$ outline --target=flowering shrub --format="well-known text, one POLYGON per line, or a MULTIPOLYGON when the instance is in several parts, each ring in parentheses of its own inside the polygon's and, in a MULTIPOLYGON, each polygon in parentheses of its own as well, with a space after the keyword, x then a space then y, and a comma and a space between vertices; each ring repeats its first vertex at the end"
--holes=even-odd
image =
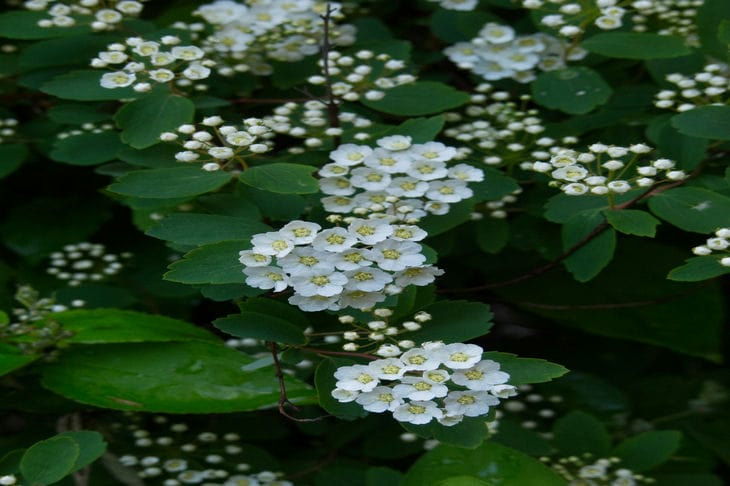
POLYGON ((0 14, 0 275, 0 485, 360 485, 445 486, 489 484, 528 486, 720 485, 727 472, 728 374, 722 369, 727 276, 730 272, 729 79, 730 3, 724 0, 423 0, 419 1, 217 0, 208 2, 68 1, 13 0, 0 14))

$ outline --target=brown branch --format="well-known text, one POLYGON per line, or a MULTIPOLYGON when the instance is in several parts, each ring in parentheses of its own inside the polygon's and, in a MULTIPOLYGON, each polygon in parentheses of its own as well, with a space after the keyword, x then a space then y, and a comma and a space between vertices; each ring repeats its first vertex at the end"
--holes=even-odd
POLYGON ((267 344, 270 349, 276 371, 276 375, 279 385, 280 393, 280 397, 278 401, 278 409, 280 414, 289 419, 296 422, 316 422, 324 419, 331 415, 325 415, 313 418, 297 418, 288 413, 286 409, 287 406, 297 412, 300 410, 297 406, 290 401, 287 396, 286 386, 284 376, 278 356, 277 344, 272 341, 268 341, 267 344))

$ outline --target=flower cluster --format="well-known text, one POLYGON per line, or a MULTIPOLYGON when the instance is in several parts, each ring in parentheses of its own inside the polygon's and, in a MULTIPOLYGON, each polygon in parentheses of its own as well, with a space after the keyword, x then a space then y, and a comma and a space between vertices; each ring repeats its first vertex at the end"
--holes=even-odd
POLYGON ((510 194, 506 195, 499 199, 485 202, 485 207, 490 217, 496 219, 503 219, 507 217, 507 213, 504 207, 508 204, 515 203, 522 192, 522 188, 518 188, 510 194))
POLYGON ((719 228, 715 233, 713 237, 707 239, 705 244, 693 248, 692 251, 695 255, 701 256, 705 256, 719 253, 723 255, 719 262, 723 267, 730 267, 730 228, 719 228))
POLYGON ((123 267, 122 260, 132 258, 132 253, 124 252, 119 255, 107 252, 104 244, 94 244, 87 242, 80 243, 63 246, 63 251, 55 252, 50 255, 50 266, 47 270, 47 273, 67 282, 71 286, 77 286, 88 281, 100 281, 110 276, 116 275, 123 267))
POLYGON ((636 0, 630 5, 636 9, 636 13, 631 18, 633 25, 632 30, 639 32, 645 32, 649 30, 649 24, 659 24, 656 33, 660 35, 670 35, 684 38, 687 45, 699 48, 700 42, 695 19, 699 7, 704 6, 704 0, 636 0))
POLYGON ((18 120, 14 118, 7 118, 5 119, 0 119, 0 143, 2 143, 8 138, 14 137, 16 134, 16 128, 18 124, 18 120))
POLYGON ((60 132, 56 134, 56 138, 60 140, 70 137, 81 135, 85 133, 91 133, 96 134, 104 132, 110 130, 114 129, 114 125, 110 123, 106 123, 99 125, 92 123, 85 123, 79 126, 81 127, 60 132))
MULTIPOLYGON (((245 4, 228 0, 217 0, 198 8, 193 14, 202 18, 209 27, 213 33, 201 39, 201 47, 212 57, 219 61, 217 69, 219 74, 229 76, 239 72, 250 72, 257 75, 267 75, 273 72, 272 66, 267 62, 267 58, 282 62, 294 62, 317 53, 322 39, 324 15, 330 5, 330 42, 339 46, 351 45, 355 40, 355 28, 351 25, 332 25, 333 21, 342 19, 341 6, 338 2, 326 2, 318 0, 280 0, 250 1, 245 4)), ((174 27, 188 30, 190 26, 177 22, 174 27)))
POLYGON ((353 56, 343 55, 337 51, 329 51, 327 57, 327 64, 322 58, 317 62, 323 74, 308 77, 308 83, 315 85, 324 85, 329 79, 332 92, 334 96, 347 101, 356 101, 363 97, 369 100, 379 100, 385 96, 384 90, 416 81, 416 77, 410 74, 396 74, 405 68, 405 61, 394 59, 388 54, 377 54, 369 50, 359 50, 353 56))
POLYGON ((235 432, 216 433, 208 428, 203 430, 194 424, 177 421, 170 424, 168 417, 159 415, 153 418, 153 423, 141 424, 141 417, 128 415, 124 419, 125 425, 115 421, 110 428, 115 432, 114 443, 116 448, 122 448, 125 434, 129 436, 135 448, 143 450, 116 450, 121 464, 135 472, 140 479, 144 479, 146 484, 160 484, 164 486, 179 486, 183 484, 214 484, 224 486, 246 485, 251 486, 292 486, 291 482, 282 479, 283 473, 264 470, 254 473, 255 466, 244 461, 243 455, 245 450, 240 444, 242 440, 241 436, 235 432))
POLYGON ((349 307, 360 309, 369 308, 384 300, 389 293, 395 294, 408 285, 426 286, 444 271, 425 263, 426 258, 422 253, 422 246, 416 242, 427 236, 425 231, 413 225, 390 224, 384 220, 353 219, 346 228, 338 227, 322 230, 319 224, 302 221, 292 221, 278 231, 258 234, 251 239, 253 249, 240 251, 240 262, 244 264, 247 284, 252 287, 280 292, 292 286, 294 292, 288 302, 305 311, 337 310, 349 307))
POLYGON ((478 3, 478 0, 428 0, 435 3, 439 3, 439 7, 440 6, 445 9, 451 10, 466 11, 470 11, 474 9, 478 3))
POLYGON ((137 16, 142 10, 144 0, 137 1, 129 0, 113 0, 108 2, 97 0, 80 0, 75 3, 62 3, 49 0, 29 0, 22 3, 26 9, 34 11, 46 11, 50 18, 38 20, 38 26, 43 27, 69 27, 81 24, 90 24, 91 28, 97 31, 110 30, 116 28, 126 17, 137 16))
POLYGON ((262 154, 272 149, 272 144, 269 140, 273 135, 272 131, 262 119, 256 118, 244 118, 242 127, 226 124, 220 116, 210 116, 203 119, 201 123, 202 127, 191 124, 185 124, 178 127, 176 132, 165 132, 160 135, 160 139, 165 142, 177 142, 185 150, 175 153, 175 159, 180 162, 203 162, 202 169, 208 171, 238 168, 238 164, 246 168, 244 157, 254 154, 262 154), (187 140, 180 140, 180 134, 187 136, 187 140))
POLYGON ((401 323, 400 327, 391 323, 390 318, 393 314, 392 310, 385 308, 377 308, 372 310, 373 318, 364 323, 360 323, 353 315, 341 315, 337 318, 343 324, 351 326, 350 330, 327 336, 341 338, 347 342, 341 347, 346 351, 356 351, 371 344, 376 344, 377 348, 373 354, 386 358, 399 356, 406 350, 413 348, 416 344, 413 340, 396 338, 402 334, 419 330, 423 324, 431 320, 432 316, 424 311, 417 312, 411 320, 407 320, 401 323), (392 342, 381 344, 386 340, 390 340, 392 342))
POLYGON ((458 164, 449 168, 446 163, 459 155, 456 149, 437 142, 413 144, 410 136, 393 135, 378 139, 376 148, 353 144, 343 144, 330 153, 331 163, 325 165, 319 170, 321 191, 328 196, 321 199, 325 210, 332 213, 368 215, 372 218, 382 218, 393 222, 400 221, 415 223, 428 214, 442 215, 448 213, 450 205, 472 197, 473 193, 467 183, 483 181, 483 172, 467 164, 458 164))
POLYGON ((665 89, 656 94, 654 103, 656 107, 675 110, 681 112, 690 110, 698 106, 713 104, 725 104, 726 94, 730 89, 730 67, 723 63, 712 63, 705 66, 701 72, 689 76, 678 73, 673 73, 666 76, 667 81, 676 86, 676 89, 665 89))
POLYGON ((665 180, 678 181, 687 177, 684 171, 675 169, 675 163, 669 159, 659 158, 640 166, 636 165, 641 156, 651 152, 652 148, 644 144, 636 144, 626 147, 596 143, 589 146, 587 152, 580 152, 573 150, 563 150, 553 155, 548 161, 526 162, 521 165, 522 169, 551 174, 552 180, 549 184, 559 187, 566 195, 581 195, 585 194, 604 195, 621 194, 638 187, 648 187, 665 180), (635 175, 630 175, 629 170, 635 166, 635 175))
POLYGON ((467 42, 460 42, 445 49, 444 54, 461 69, 467 69, 487 80, 495 80, 510 78, 525 84, 535 79, 535 69, 546 71, 559 69, 565 66, 565 60, 580 60, 588 53, 578 46, 567 46, 563 41, 543 33, 528 35, 518 35, 511 26, 489 22, 479 31, 478 36, 467 42))
POLYGON ((497 405, 500 398, 507 398, 516 394, 516 388, 508 384, 509 374, 499 370, 500 366, 496 361, 482 359, 483 348, 473 344, 430 342, 407 351, 397 358, 378 359, 366 365, 341 366, 335 373, 336 387, 330 394, 340 402, 355 402, 368 411, 376 413, 391 412, 396 420, 416 424, 426 424, 435 419, 442 425, 451 426, 460 422, 466 417, 476 417, 488 414, 490 407, 497 405))
POLYGON ((553 436, 551 431, 553 422, 565 411, 560 409, 565 399, 562 395, 542 393, 531 385, 526 384, 516 387, 521 399, 508 400, 497 414, 497 418, 507 417, 519 423, 522 428, 534 431, 544 438, 550 440, 553 436))
POLYGON ((635 473, 627 468, 617 468, 620 464, 620 459, 614 457, 610 458, 600 458, 594 461, 591 454, 585 454, 581 457, 573 456, 560 459, 552 464, 550 458, 542 457, 542 461, 548 463, 550 467, 567 480, 569 485, 580 485, 589 484, 597 486, 634 486, 640 483, 649 484, 655 483, 653 479, 635 473))
MULTIPOLYGON (((178 36, 166 35, 158 41, 146 40, 140 37, 128 37, 124 43, 114 43, 107 46, 107 50, 98 53, 97 57, 91 60, 91 66, 96 68, 119 67, 119 70, 101 75, 100 86, 110 89, 132 86, 137 92, 146 92, 152 89, 153 83, 174 83, 181 87, 192 86, 195 82, 209 77, 215 62, 206 58, 203 50, 193 45, 178 45, 182 42, 178 36)), ((206 84, 196 84, 195 88, 201 90, 208 89, 206 84)))
MULTIPOLYGON (((317 100, 311 100, 303 103, 290 102, 274 109, 273 114, 264 118, 265 123, 271 127, 274 132, 304 139, 304 146, 308 148, 320 147, 326 138, 340 136, 346 128, 366 128, 372 125, 371 120, 353 112, 338 110, 339 127, 329 127, 327 107, 324 102, 317 100)), ((303 153, 306 149, 300 145, 287 149, 292 153, 303 153)), ((354 135, 356 139, 369 138, 369 134, 363 132, 354 135)))

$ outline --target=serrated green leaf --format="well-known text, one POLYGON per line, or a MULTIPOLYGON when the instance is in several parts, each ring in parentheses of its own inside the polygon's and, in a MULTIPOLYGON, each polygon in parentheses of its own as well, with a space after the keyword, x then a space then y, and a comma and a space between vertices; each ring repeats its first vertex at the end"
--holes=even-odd
POLYGON ((117 124, 122 130, 121 140, 138 149, 143 149, 159 143, 159 135, 164 132, 174 130, 181 125, 190 122, 193 118, 195 107, 193 102, 187 98, 160 90, 154 91, 132 102, 125 105, 115 114, 114 119, 117 124))
POLYGON ((70 437, 56 436, 49 439, 38 442, 26 450, 20 462, 20 470, 25 481, 32 485, 38 485, 45 486, 56 482, 71 473, 80 453, 79 445, 70 437))
POLYGON ((730 226, 730 197, 725 196, 708 190, 695 187, 681 187, 668 190, 649 198, 648 205, 653 213, 671 224, 686 231, 702 233, 710 233, 721 227, 730 226))
POLYGON ((23 367, 35 361, 41 357, 40 355, 21 354, 14 346, 6 343, 0 343, 0 376, 7 374, 23 367))
POLYGON ((243 241, 229 241, 206 245, 186 253, 183 258, 171 264, 168 272, 164 275, 164 279, 169 281, 187 284, 245 284, 246 277, 243 273, 243 266, 239 261, 239 251, 250 248, 250 240, 243 241))
POLYGON ((214 191, 227 183, 231 180, 231 176, 225 172, 209 172, 193 166, 174 167, 134 171, 119 177, 116 182, 107 187, 109 191, 122 195, 143 198, 160 199, 190 197, 214 191))
MULTIPOLYGON (((279 399, 279 386, 273 368, 263 368, 245 373, 241 368, 254 360, 221 344, 199 341, 167 343, 111 344, 77 347, 65 351, 56 363, 47 365, 42 370, 42 384, 58 394, 79 402, 110 409, 174 413, 222 413, 246 411, 276 406, 279 399)), ((313 397, 311 388, 297 379, 286 377, 287 396, 294 403, 311 403, 313 397)))
POLYGON ((677 431, 649 431, 630 438, 624 441, 614 449, 612 455, 621 459, 621 466, 636 472, 642 472, 653 468, 669 460, 671 457, 679 448, 682 437, 681 433, 677 431))
POLYGON ((204 330, 183 321, 159 315, 146 314, 139 312, 114 309, 95 309, 91 310, 79 309, 49 315, 48 319, 59 323, 64 329, 74 332, 72 336, 64 340, 70 343, 87 344, 136 342, 158 342, 196 340, 212 341, 216 340, 215 336, 204 330))
POLYGON ((477 448, 471 450, 450 446, 440 446, 422 455, 406 474, 401 486, 433 486, 444 480, 457 476, 473 476, 494 485, 547 486, 565 486, 566 482, 559 475, 537 460, 525 454, 495 443, 487 441, 477 448))
POLYGON ((489 359, 500 363, 500 370, 504 371, 510 374, 509 384, 516 385, 535 383, 540 383, 550 381, 563 375, 570 370, 562 366, 542 359, 534 358, 522 358, 513 354, 498 352, 487 352, 483 354, 483 359, 489 359))
POLYGON ((586 453, 590 453, 595 457, 608 457, 611 447, 611 436, 603 423, 591 415, 580 411, 573 411, 555 421, 553 429, 553 442, 559 451, 560 457, 579 456, 586 453))
POLYGON ((687 111, 674 115, 671 119, 671 123, 680 133, 691 136, 706 139, 730 141, 730 106, 722 105, 707 105, 705 106, 699 106, 687 111))
POLYGON ((50 154, 51 158, 56 161, 81 166, 95 165, 116 159, 118 154, 124 149, 124 144, 120 141, 119 133, 110 130, 99 133, 85 133, 78 135, 70 136, 56 141, 50 154))
POLYGON ((309 194, 319 192, 319 185, 317 179, 311 176, 312 172, 316 171, 316 167, 301 164, 279 163, 273 163, 249 168, 240 174, 239 179, 243 183, 255 188, 275 193, 288 194, 309 194))
POLYGON ((348 366, 355 364, 352 360, 335 358, 328 358, 322 360, 315 372, 315 386, 318 394, 319 404, 324 410, 340 419, 347 420, 353 420, 364 417, 369 413, 360 405, 354 402, 340 402, 330 395, 335 388, 336 381, 334 374, 339 367, 348 366))
POLYGON ((412 137, 412 143, 425 143, 434 140, 444 127, 445 119, 443 115, 438 115, 428 118, 415 118, 409 119, 397 126, 389 129, 377 135, 379 137, 383 137, 393 135, 402 135, 412 137))
POLYGON ((73 431, 63 432, 57 436, 71 438, 79 447, 79 455, 72 468, 72 472, 76 471, 90 464, 101 456, 106 450, 107 444, 100 433, 95 431, 82 430, 80 431, 73 431))
POLYGON ((557 109, 570 114, 582 114, 587 113, 608 101, 612 93, 611 87, 606 83, 598 73, 588 67, 574 67, 541 73, 532 84, 532 94, 535 101, 541 105, 553 109, 557 109))
POLYGON ((173 213, 161 220, 159 224, 148 230, 145 234, 178 244, 189 245, 202 245, 233 240, 249 240, 253 235, 271 230, 270 227, 258 221, 235 217, 209 214, 181 213, 173 213))
POLYGON ((139 93, 135 92, 131 87, 111 89, 105 88, 100 85, 100 82, 103 72, 96 70, 78 70, 62 74, 43 84, 40 90, 45 93, 64 99, 84 101, 96 101, 130 99, 138 97, 139 93))
POLYGON ((24 144, 15 144, 10 143, 6 144, 0 144, 0 178, 6 177, 18 169, 27 157, 29 153, 27 146, 24 144))
POLYGON ((487 334, 493 325, 492 319, 493 315, 488 305, 476 302, 458 301, 440 301, 420 309, 431 314, 432 319, 423 325, 421 329, 408 334, 408 339, 420 342, 442 340, 447 343, 456 342, 463 342, 487 334))
POLYGON ((708 255, 691 258, 686 260, 685 264, 670 271, 667 277, 669 280, 690 282, 706 280, 730 273, 730 267, 722 265, 720 262, 721 257, 708 255))
POLYGON ((401 85, 385 91, 385 96, 379 100, 371 100, 363 99, 362 102, 365 106, 384 113, 403 116, 419 116, 433 114, 458 107, 467 103, 470 99, 468 94, 457 90, 445 84, 432 81, 419 81, 414 83, 401 85))
POLYGON ((661 222, 647 212, 639 210, 623 209, 621 210, 604 210, 603 213, 608 223, 616 230, 622 233, 639 236, 654 237, 656 232, 656 226, 661 222))
MULTIPOLYGON (((597 234, 597 235, 563 261, 564 265, 573 275, 578 282, 586 282, 595 277, 613 258, 616 242, 615 230, 611 227, 597 234)), ((604 221, 604 217, 600 213, 584 212, 571 217, 562 227, 563 249, 567 251, 580 242, 604 221)))
POLYGON ((602 33, 594 35, 582 42, 581 46, 590 52, 616 58, 645 60, 650 59, 669 58, 682 56, 690 54, 691 50, 685 45, 685 40, 679 37, 647 33, 612 32, 610 33, 602 33))

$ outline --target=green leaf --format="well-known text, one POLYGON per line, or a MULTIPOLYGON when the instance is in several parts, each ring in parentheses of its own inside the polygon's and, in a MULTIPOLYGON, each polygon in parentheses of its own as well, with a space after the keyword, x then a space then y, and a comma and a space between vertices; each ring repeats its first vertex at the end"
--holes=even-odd
POLYGON ((573 411, 557 420, 553 428, 553 442, 559 450, 560 457, 579 456, 586 453, 590 453, 595 457, 607 457, 611 449, 611 436, 603 423, 591 415, 580 411, 573 411))
POLYGON ((500 252, 506 245, 509 240, 509 225, 504 219, 498 219, 486 217, 476 223, 477 239, 477 243, 480 249, 487 253, 496 254, 500 252))
POLYGON ((596 107, 605 103, 609 100, 612 92, 611 88, 598 73, 588 67, 574 67, 541 73, 532 84, 532 94, 535 101, 541 105, 553 109, 557 109, 570 114, 581 114, 588 113, 596 107))
POLYGON ((469 186, 473 189, 476 199, 480 201, 485 201, 498 200, 506 196, 511 194, 520 189, 518 182, 513 178, 506 175, 501 171, 490 167, 479 167, 484 173, 484 180, 476 183, 470 183, 469 186))
POLYGON ((0 144, 0 178, 6 177, 19 168, 28 155, 29 151, 25 144, 15 144, 9 143, 7 144, 0 144))
POLYGON ((730 20, 722 19, 718 27, 717 38, 718 42, 722 45, 728 46, 730 49, 730 20))
POLYGON ((532 456, 544 456, 554 453, 554 449, 550 443, 544 438, 536 430, 524 428, 520 423, 507 417, 504 417, 499 419, 496 435, 490 436, 490 440, 532 456))
POLYGON ((230 241, 206 245, 185 254, 183 258, 171 264, 168 272, 164 275, 164 279, 169 281, 188 284, 245 284, 246 277, 243 273, 243 266, 239 261, 239 252, 244 249, 250 248, 251 244, 249 240, 243 241, 230 241))
POLYGON ((48 109, 47 114, 50 119, 58 123, 65 124, 72 124, 95 123, 110 119, 111 114, 99 111, 100 106, 77 103, 60 103, 48 109))
POLYGON ((119 159, 130 164, 143 167, 152 168, 180 167, 180 163, 176 161, 174 157, 179 148, 173 144, 161 143, 148 148, 139 150, 127 147, 117 155, 119 159))
POLYGON ((116 309, 96 309, 90 310, 80 309, 51 314, 47 319, 60 323, 63 328, 73 332, 72 336, 64 341, 71 343, 86 344, 138 342, 156 342, 198 340, 211 341, 216 340, 215 336, 204 330, 183 321, 163 316, 116 309))
POLYGON ((116 182, 109 186, 108 190, 118 194, 143 198, 162 199, 171 198, 190 197, 213 191, 221 187, 231 180, 231 176, 225 172, 209 172, 193 166, 176 167, 144 170, 130 172, 118 178, 116 182))
POLYGON ((0 457, 0 475, 15 475, 19 473, 20 467, 20 461, 26 449, 14 449, 0 457))
POLYGON ((488 305, 476 302, 458 301, 440 301, 420 309, 431 314, 432 319, 423 325, 421 329, 407 334, 409 339, 419 342, 442 340, 447 343, 462 342, 487 334, 493 325, 492 319, 493 315, 488 305))
POLYGON ((459 423, 449 427, 439 424, 436 420, 424 425, 416 425, 408 423, 401 423, 403 428, 424 438, 438 440, 440 443, 455 446, 472 449, 481 445, 488 436, 487 417, 466 417, 459 423))
POLYGON ((184 213, 174 213, 167 216, 156 226, 146 232, 145 234, 178 244, 191 245, 202 245, 224 241, 250 239, 253 235, 271 230, 270 227, 258 221, 252 221, 248 219, 228 216, 206 214, 184 213))
MULTIPOLYGON (((242 367, 252 362, 252 358, 219 344, 200 341, 166 343, 111 344, 77 347, 65 351, 56 363, 48 365, 42 369, 42 384, 56 393, 79 402, 105 408, 166 413, 222 413, 246 411, 275 406, 279 399, 279 387, 273 368, 263 368, 247 372, 241 371, 242 367)), ((311 403, 312 392, 309 386, 293 378, 286 377, 287 395, 295 403, 311 403)))
POLYGON ((107 45, 118 40, 116 36, 93 34, 64 37, 33 43, 22 50, 19 61, 21 66, 28 68, 42 68, 54 66, 65 66, 74 65, 87 66, 90 59, 95 58, 100 51, 105 51, 107 45))
POLYGON ((64 432, 58 435, 60 437, 67 437, 72 439, 79 446, 79 455, 73 467, 71 472, 76 471, 90 464, 101 456, 106 450, 107 444, 99 432, 82 430, 83 431, 72 431, 64 432))
POLYGON ((701 50, 705 55, 720 59, 726 59, 728 55, 728 45, 719 39, 720 27, 723 22, 730 18, 730 3, 724 0, 705 0, 702 6, 698 8, 697 14, 694 20, 700 38, 701 46, 701 50))
POLYGON ((445 119, 443 115, 439 115, 428 118, 415 118, 409 119, 397 126, 389 129, 384 132, 377 134, 378 137, 383 137, 391 135, 402 135, 412 137, 412 143, 425 143, 434 140, 444 127, 445 119))
POLYGON ((616 230, 622 233, 639 236, 654 237, 656 232, 656 226, 661 222, 648 213, 640 210, 623 209, 621 210, 604 210, 603 213, 608 223, 616 230))
MULTIPOLYGON (((578 282, 586 282, 595 277, 613 258, 616 242, 615 229, 608 228, 597 235, 563 261, 564 265, 573 275, 578 282)), ((562 228, 563 249, 567 251, 586 237, 603 222, 604 218, 600 213, 581 213, 569 219, 562 228)))
POLYGON ((132 99, 138 97, 139 93, 135 92, 132 87, 109 89, 101 86, 100 82, 103 72, 96 70, 77 70, 56 76, 51 81, 45 82, 39 90, 43 92, 64 99, 84 101, 102 101, 111 100, 132 99))
POLYGON ((730 273, 730 267, 722 265, 719 261, 721 257, 717 256, 708 255, 691 258, 686 260, 685 264, 670 271, 667 277, 669 280, 690 282, 706 280, 730 273))
POLYGON ((654 156, 664 157, 677 161, 680 168, 687 170, 692 170, 705 158, 709 143, 707 139, 690 136, 681 133, 670 123, 672 115, 656 117, 647 128, 647 136, 656 146, 658 151, 654 156))
POLYGON ((152 92, 132 102, 125 105, 115 114, 114 119, 118 126, 123 130, 121 136, 122 140, 137 149, 143 149, 159 143, 159 135, 164 132, 174 130, 181 125, 190 122, 193 118, 195 107, 193 102, 187 98, 160 90, 152 92))
POLYGON ((100 133, 84 133, 79 135, 71 136, 58 140, 54 144, 50 155, 53 160, 66 163, 73 165, 85 166, 98 164, 116 159, 118 154, 124 147, 117 132, 113 131, 105 131, 100 133))
POLYGON ((648 203, 649 207, 654 214, 673 225, 686 231, 702 233, 710 233, 721 227, 730 226, 730 197, 725 196, 708 190, 695 187, 681 187, 668 190, 649 198, 648 203))
MULTIPOLYGON (((268 313, 269 309, 261 305, 250 305, 246 307, 253 310, 245 310, 239 314, 232 315, 214 320, 213 325, 222 331, 237 337, 246 338, 251 338, 282 343, 300 345, 305 344, 307 340, 303 333, 304 328, 293 323, 286 318, 286 314, 280 317, 275 314, 268 313)), ((286 304, 275 302, 288 309, 276 309, 287 313, 290 307, 286 304)), ((260 302, 266 299, 254 299, 260 302)))
POLYGON ((39 355, 20 354, 16 347, 5 343, 0 343, 0 377, 23 367, 35 361, 42 356, 39 355))
POLYGON ((587 195, 578 197, 561 193, 554 196, 550 197, 545 205, 544 217, 549 221, 556 223, 566 223, 573 217, 581 213, 599 213, 601 210, 609 208, 606 198, 602 196, 587 195))
POLYGON ((722 140, 726 141, 730 140, 730 106, 724 105, 708 105, 706 106, 699 106, 687 111, 677 114, 671 118, 671 124, 683 134, 704 139, 722 140))
POLYGON ((495 15, 478 10, 468 11, 459 11, 440 8, 431 16, 430 25, 432 33, 440 39, 450 44, 462 41, 467 41, 477 36, 479 32, 488 21, 500 21, 495 15))
POLYGON ((615 448, 612 455, 621 459, 621 467, 629 469, 635 472, 642 472, 653 468, 669 460, 675 452, 679 449, 682 435, 679 431, 649 431, 630 438, 624 441, 615 448))
POLYGON ((521 358, 513 354, 498 352, 487 352, 483 354, 483 359, 489 359, 500 363, 500 370, 507 372, 510 375, 509 384, 516 385, 547 382, 564 375, 569 370, 560 365, 542 359, 534 358, 521 358))
POLYGON ((399 486, 403 475, 399 471, 385 467, 371 467, 367 470, 366 477, 366 486, 399 486))
POLYGON ((364 417, 369 413, 360 405, 354 402, 348 402, 344 403, 340 402, 330 395, 335 388, 336 381, 334 374, 339 367, 348 366, 355 364, 352 360, 335 358, 326 358, 321 361, 315 372, 315 385, 318 396, 319 404, 324 410, 340 419, 347 420, 353 420, 364 417))
POLYGON ((15 10, 0 14, 0 37, 15 39, 31 40, 73 35, 89 32, 89 26, 57 27, 40 27, 37 22, 42 19, 46 19, 50 17, 45 10, 37 12, 22 10, 15 10))
POLYGON ((253 187, 271 192, 285 194, 307 194, 319 192, 319 185, 317 180, 311 174, 317 167, 299 164, 280 163, 274 163, 249 168, 240 174, 239 179, 243 183, 253 187))
POLYGON ((439 446, 420 457, 407 473, 401 486, 432 486, 456 476, 473 476, 489 485, 550 486, 564 486, 567 482, 545 465, 525 454, 495 443, 487 441, 477 448, 472 450, 449 446, 439 446))
POLYGON ((438 113, 461 106, 467 103, 470 98, 468 94, 457 90, 443 83, 431 81, 419 81, 414 83, 401 85, 385 91, 385 96, 379 100, 369 100, 363 99, 362 102, 365 106, 384 113, 403 116, 419 116, 438 113))
POLYGON ((590 52, 616 58, 645 60, 649 59, 670 58, 687 55, 692 52, 685 44, 684 38, 648 33, 611 32, 613 33, 602 33, 594 35, 582 42, 581 46, 590 52))
POLYGON ((55 436, 49 439, 38 442, 26 450, 20 462, 20 470, 24 480, 33 486, 38 485, 48 485, 56 482, 71 473, 80 453, 79 445, 71 437, 55 436))

